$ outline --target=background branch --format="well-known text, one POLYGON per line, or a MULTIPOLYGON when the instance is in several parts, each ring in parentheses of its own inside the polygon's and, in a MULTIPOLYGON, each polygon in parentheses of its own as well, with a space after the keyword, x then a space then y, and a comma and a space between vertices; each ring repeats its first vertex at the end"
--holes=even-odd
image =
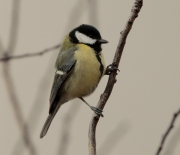
POLYGON ((162 140, 158 149, 156 155, 159 155, 163 148, 165 142, 167 138, 170 133, 170 132, 174 126, 174 123, 177 118, 178 117, 180 113, 180 108, 174 115, 169 126, 167 130, 162 138, 162 140))
MULTIPOLYGON (((124 29, 121 33, 121 36, 119 42, 114 58, 112 65, 114 67, 118 67, 126 41, 127 36, 131 29, 134 21, 138 15, 138 14, 140 11, 143 4, 143 0, 136 0, 133 7, 132 6, 131 14, 126 24, 124 29)), ((89 131, 88 138, 89 136, 89 155, 96 155, 96 139, 95 137, 96 127, 99 120, 99 116, 95 114, 94 113, 90 122, 89 131)), ((117 73, 112 71, 109 77, 107 85, 104 92, 101 96, 99 101, 97 105, 97 107, 103 109, 112 91, 115 81, 116 83, 116 78, 115 80, 117 73)))
POLYGON ((98 9, 99 7, 98 2, 100 1, 88 0, 89 6, 89 20, 90 24, 96 27, 100 26, 99 25, 99 23, 98 20, 99 22, 98 17, 98 9))
POLYGON ((180 139, 179 132, 180 134, 180 126, 178 126, 178 127, 175 131, 172 136, 170 136, 168 144, 165 149, 164 147, 163 150, 164 148, 163 155, 171 155, 175 154, 175 152, 179 145, 180 139))
POLYGON ((0 61, 7 61, 11 59, 16 59, 25 58, 37 56, 40 56, 46 53, 54 50, 59 48, 60 46, 60 44, 53 46, 49 48, 43 50, 35 53, 30 53, 14 56, 6 55, 2 58, 0 58, 0 61))
POLYGON ((71 104, 69 109, 63 118, 63 123, 61 124, 63 124, 61 128, 62 128, 62 132, 60 134, 59 143, 58 148, 57 155, 67 155, 68 153, 69 147, 71 140, 72 126, 73 122, 77 115, 80 108, 81 104, 77 104, 76 102, 78 101, 71 101, 73 102, 69 104, 71 104))
POLYGON ((4 51, 2 41, 0 37, 0 57, 2 57, 4 53, 4 52, 3 49, 4 51))
MULTIPOLYGON (((7 89, 10 100, 15 116, 16 120, 22 136, 23 141, 25 145, 28 149, 31 155, 36 155, 36 150, 34 145, 29 134, 28 127, 25 123, 23 119, 23 113, 22 113, 20 104, 15 88, 13 78, 11 74, 11 70, 9 61, 5 61, 3 64, 3 75, 4 79, 7 89)), ((7 50, 4 49, 0 39, 0 50, 3 52, 3 56, 6 57, 15 52, 15 48, 17 40, 18 28, 19 23, 20 5, 21 0, 13 0, 12 13, 11 23, 10 34, 7 50)))
MULTIPOLYGON (((47 89, 51 86, 52 82, 52 77, 48 75, 52 75, 53 77, 54 71, 52 66, 54 66, 54 62, 51 60, 54 60, 56 55, 56 54, 53 54, 51 57, 46 69, 46 70, 42 76, 42 77, 39 83, 38 84, 37 90, 39 90, 36 95, 34 101, 33 105, 32 106, 29 111, 29 115, 26 121, 26 124, 28 124, 28 128, 31 135, 35 132, 38 126, 39 120, 44 108, 45 108, 44 103, 47 102, 46 99, 47 96, 49 96, 49 89, 47 89)), ((20 135, 15 143, 14 147, 12 150, 12 155, 23 155, 25 150, 25 148, 22 140, 20 135)), ((56 52, 57 53, 57 49, 56 52)))
POLYGON ((12 9, 11 23, 10 32, 9 41, 7 51, 8 54, 12 54, 14 51, 17 44, 17 40, 18 40, 17 38, 18 34, 19 22, 20 10, 21 0, 13 0, 12 9))
POLYGON ((11 103, 11 104, 13 108, 14 112, 17 123, 20 129, 20 132, 23 139, 23 141, 25 145, 29 150, 31 155, 35 155, 36 153, 35 146, 33 144, 28 131, 28 127, 25 123, 23 119, 23 116, 19 101, 17 97, 16 90, 15 92, 14 84, 10 71, 10 67, 8 62, 4 62, 3 65, 3 74, 5 81, 11 103))

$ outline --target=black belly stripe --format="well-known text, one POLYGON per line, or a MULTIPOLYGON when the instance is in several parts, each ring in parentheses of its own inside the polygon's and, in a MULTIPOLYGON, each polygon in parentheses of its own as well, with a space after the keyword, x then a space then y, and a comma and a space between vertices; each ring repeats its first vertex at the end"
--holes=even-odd
POLYGON ((99 69, 101 74, 100 79, 102 75, 104 70, 104 67, 101 61, 100 54, 101 53, 97 54, 99 53, 96 53, 96 57, 98 61, 100 64, 100 68, 99 69))

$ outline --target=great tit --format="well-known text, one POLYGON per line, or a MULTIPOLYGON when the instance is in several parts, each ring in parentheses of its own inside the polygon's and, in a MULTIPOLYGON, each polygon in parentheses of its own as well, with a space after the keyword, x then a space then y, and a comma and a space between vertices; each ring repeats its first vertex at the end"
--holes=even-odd
POLYGON ((85 103, 96 113, 102 117, 102 110, 98 108, 91 106, 82 98, 91 94, 96 88, 100 80, 106 71, 104 59, 102 51, 101 45, 109 42, 103 39, 102 39, 99 31, 95 27, 88 25, 83 24, 78 27, 74 29, 65 37, 60 49, 55 65, 56 69, 55 74, 50 96, 50 102, 49 115, 41 131, 40 138, 43 138, 46 134, 54 117, 61 106, 63 104, 75 98, 79 98, 85 103))

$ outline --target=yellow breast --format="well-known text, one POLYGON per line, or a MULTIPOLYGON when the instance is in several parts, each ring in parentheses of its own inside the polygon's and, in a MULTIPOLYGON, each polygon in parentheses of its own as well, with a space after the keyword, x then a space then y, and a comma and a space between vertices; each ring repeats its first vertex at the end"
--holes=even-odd
MULTIPOLYGON (((78 97, 85 96, 90 94, 94 91, 98 84, 101 77, 100 67, 100 63, 97 58, 93 49, 88 46, 83 44, 79 44, 78 46, 78 50, 76 51, 74 56, 77 61, 73 72, 71 74, 65 86, 66 91, 72 95, 74 97, 78 97)), ((101 63, 102 63, 104 67, 104 72, 105 70, 104 59, 101 53, 100 57, 101 59, 101 63)))

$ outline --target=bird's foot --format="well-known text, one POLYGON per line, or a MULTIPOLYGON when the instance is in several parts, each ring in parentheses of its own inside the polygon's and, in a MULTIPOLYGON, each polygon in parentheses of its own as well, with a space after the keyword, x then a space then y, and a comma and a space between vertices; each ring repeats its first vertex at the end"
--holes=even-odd
POLYGON ((101 113, 104 112, 99 108, 91 106, 89 107, 97 114, 102 117, 103 117, 105 116, 101 113))
POLYGON ((120 73, 120 70, 116 67, 115 67, 111 64, 107 66, 106 70, 105 75, 110 75, 111 72, 115 72, 119 71, 120 73))

